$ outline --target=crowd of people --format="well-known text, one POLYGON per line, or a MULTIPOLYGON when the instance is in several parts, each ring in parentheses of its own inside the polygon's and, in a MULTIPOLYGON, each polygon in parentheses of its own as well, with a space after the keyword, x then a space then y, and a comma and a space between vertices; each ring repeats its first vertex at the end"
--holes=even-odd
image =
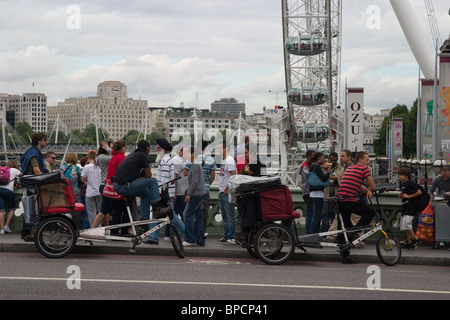
MULTIPOLYGON (((218 145, 219 163, 205 153, 208 143, 202 142, 195 146, 177 146, 176 151, 167 139, 157 139, 158 165, 156 177, 152 177, 151 166, 148 159, 151 144, 144 140, 139 142, 135 151, 127 155, 126 141, 104 141, 97 150, 92 150, 78 162, 77 154, 68 152, 61 167, 56 166, 56 154, 51 151, 42 153, 48 142, 45 133, 35 133, 31 140, 31 146, 20 159, 20 171, 14 161, 8 161, 7 165, 10 169, 11 182, 0 186, 0 234, 11 233, 10 225, 15 209, 14 192, 15 180, 20 175, 36 175, 59 170, 71 181, 76 201, 85 205, 85 210, 81 215, 81 229, 87 229, 130 222, 126 206, 132 207, 136 198, 140 199, 139 219, 144 220, 165 218, 171 210, 174 214, 172 222, 184 240, 184 246, 206 246, 207 227, 211 185, 216 178, 216 170, 219 169, 218 179, 219 189, 218 202, 223 221, 223 235, 219 242, 226 244, 235 244, 240 237, 236 232, 235 202, 229 197, 228 182, 233 175, 239 174, 262 176, 264 167, 248 140, 239 146, 236 154, 232 154, 226 141, 218 145), (168 189, 170 201, 169 208, 161 199, 161 185, 173 180, 168 189), (109 187, 119 198, 113 198, 103 191, 109 187), (4 209, 9 208, 7 216, 4 209)), ((303 196, 305 202, 306 234, 313 234, 335 230, 339 227, 335 211, 328 201, 329 197, 338 196, 343 199, 339 204, 345 227, 368 225, 375 214, 367 203, 376 187, 369 168, 369 156, 365 151, 354 154, 349 150, 343 150, 340 155, 333 152, 326 157, 323 153, 310 150, 306 152, 306 159, 300 168, 303 196), (307 176, 313 172, 324 184, 319 186, 309 184, 307 176)), ((411 172, 403 168, 398 173, 401 183, 403 210, 401 229, 407 236, 406 248, 410 249, 419 245, 412 229, 412 218, 423 210, 418 199, 426 192, 411 181, 411 172)), ((437 196, 450 191, 450 169, 445 166, 434 180, 429 193, 437 192, 437 196)), ((27 241, 34 238, 33 221, 23 224, 22 238, 27 241)), ((159 244, 160 237, 159 230, 144 240, 148 244, 159 244)), ((116 235, 129 236, 133 232, 130 227, 111 231, 116 235)), ((163 239, 169 239, 167 229, 163 239)), ((143 229, 150 230, 151 224, 143 229)))
MULTIPOLYGON (((132 202, 139 198, 140 202, 139 220, 164 219, 172 209, 174 214, 171 222, 177 229, 184 240, 184 246, 206 246, 208 213, 210 196, 210 187, 216 178, 216 171, 220 167, 218 200, 224 224, 224 233, 219 242, 226 244, 235 244, 236 217, 235 212, 235 204, 228 195, 228 184, 230 177, 236 174, 243 174, 257 176, 261 175, 263 164, 258 160, 253 162, 249 160, 258 159, 257 155, 251 154, 249 144, 243 146, 244 154, 240 160, 240 172, 237 171, 236 154, 231 155, 226 141, 218 146, 221 162, 217 165, 214 158, 204 153, 208 143, 204 141, 197 146, 178 146, 174 157, 172 157, 173 147, 166 139, 157 139, 158 166, 156 177, 152 177, 151 166, 149 161, 150 145, 148 141, 143 140, 139 142, 135 151, 127 155, 127 145, 122 139, 114 142, 104 141, 97 150, 90 150, 85 157, 79 159, 77 154, 68 152, 61 166, 56 165, 57 158, 55 152, 49 151, 44 155, 41 151, 47 146, 48 140, 44 133, 35 133, 32 138, 32 145, 21 158, 21 170, 11 169, 11 184, 7 186, 0 186, 0 213, 2 234, 12 232, 9 227, 15 208, 13 191, 15 178, 20 174, 29 175, 59 171, 71 182, 76 201, 85 205, 85 209, 80 215, 80 228, 87 229, 130 222, 126 207, 132 207, 132 202), (170 208, 161 199, 161 185, 176 180, 168 185, 170 208), (112 185, 113 190, 120 198, 111 197, 103 191, 108 183, 112 185), (5 206, 11 209, 4 224, 4 211, 5 206), (10 192, 5 196, 6 190, 10 192)), ((34 237, 33 221, 23 224, 22 237, 25 241, 33 241, 34 237)), ((152 233, 144 242, 148 244, 158 244, 160 239, 159 230, 152 233)), ((131 236, 132 228, 112 229, 111 234, 126 236, 131 236)), ((144 231, 150 230, 154 225, 144 226, 144 231)), ((163 238, 168 241, 168 229, 163 238)), ((12 162, 7 164, 11 167, 16 163, 12 162)))

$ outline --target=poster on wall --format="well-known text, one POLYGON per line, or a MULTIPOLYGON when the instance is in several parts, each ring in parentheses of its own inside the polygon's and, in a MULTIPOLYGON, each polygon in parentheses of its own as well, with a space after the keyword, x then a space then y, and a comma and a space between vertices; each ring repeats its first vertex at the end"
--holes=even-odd
POLYGON ((438 152, 442 152, 445 160, 450 161, 450 93, 450 55, 441 55, 440 60, 440 77, 438 94, 439 114, 438 112, 439 144, 439 148, 438 152))
POLYGON ((348 123, 347 133, 348 149, 352 151, 363 151, 364 133, 364 88, 347 88, 348 105, 347 106, 347 125, 348 123))
POLYGON ((425 152, 430 155, 432 154, 432 148, 433 118, 433 112, 434 100, 433 96, 434 92, 434 80, 426 80, 422 79, 421 82, 422 89, 421 104, 420 111, 421 109, 421 138, 422 150, 418 150, 418 153, 422 155, 425 152))

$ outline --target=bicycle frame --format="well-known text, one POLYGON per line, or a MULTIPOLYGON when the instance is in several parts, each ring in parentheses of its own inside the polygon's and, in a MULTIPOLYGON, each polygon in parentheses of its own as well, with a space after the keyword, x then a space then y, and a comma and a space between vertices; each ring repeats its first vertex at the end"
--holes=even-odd
MULTIPOLYGON (((370 203, 375 214, 376 222, 375 226, 367 226, 355 227, 347 229, 345 228, 342 215, 337 205, 337 199, 332 200, 332 205, 336 210, 338 219, 340 220, 341 230, 332 231, 309 235, 299 237, 296 228, 295 229, 297 240, 297 246, 305 251, 304 247, 309 247, 307 246, 318 247, 316 246, 324 247, 341 248, 343 244, 345 247, 350 245, 354 246, 368 238, 377 232, 382 233, 387 240, 388 236, 383 229, 381 224, 380 213, 381 207, 379 202, 378 193, 383 192, 383 190, 378 190, 374 192, 378 209, 379 210, 375 210, 374 205, 371 200, 370 203), (336 236, 341 234, 344 234, 345 244, 332 243, 320 241, 321 238, 331 236, 336 236), (358 233, 363 231, 367 231, 360 237, 350 242, 348 236, 348 232, 358 233), (315 241, 308 242, 308 240, 319 240, 315 241)), ((388 241, 389 249, 392 249, 390 244, 388 241)))
MULTIPOLYGON (((109 231, 126 227, 131 227, 133 231, 134 238, 138 237, 142 239, 143 238, 147 237, 154 232, 171 223, 170 218, 147 220, 138 221, 134 221, 129 207, 127 204, 127 211, 130 222, 126 223, 109 226, 95 228, 79 231, 79 237, 81 240, 96 241, 116 240, 117 241, 129 241, 131 237, 123 237, 119 236, 107 235, 107 231, 109 231), (135 226, 154 224, 152 223, 159 223, 151 229, 140 235, 137 235, 135 226)), ((162 187, 161 198, 167 198, 168 194, 166 195, 169 184, 173 183, 181 178, 179 178, 166 182, 158 187, 162 187)), ((168 203, 168 199, 163 199, 166 200, 168 203)))

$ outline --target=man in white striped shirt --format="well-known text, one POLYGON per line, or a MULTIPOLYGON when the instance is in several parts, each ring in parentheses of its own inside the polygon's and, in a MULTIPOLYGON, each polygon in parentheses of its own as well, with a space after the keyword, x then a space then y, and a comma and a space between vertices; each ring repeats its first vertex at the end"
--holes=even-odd
MULTIPOLYGON (((163 184, 168 182, 174 180, 174 165, 170 154, 173 149, 172 145, 165 139, 157 139, 157 152, 164 151, 164 155, 161 159, 159 164, 156 178, 160 187, 160 193, 163 184)), ((185 236, 185 228, 184 224, 178 215, 180 213, 174 213, 172 223, 177 229, 180 234, 184 239, 185 236)), ((157 231, 151 234, 146 242, 148 244, 159 244, 159 237, 160 233, 158 229, 157 231)), ((168 189, 170 200, 170 206, 174 212, 173 198, 175 194, 175 184, 170 184, 168 189)), ((155 224, 150 226, 152 228, 158 224, 155 224)), ((168 230, 166 226, 166 234, 168 230)))

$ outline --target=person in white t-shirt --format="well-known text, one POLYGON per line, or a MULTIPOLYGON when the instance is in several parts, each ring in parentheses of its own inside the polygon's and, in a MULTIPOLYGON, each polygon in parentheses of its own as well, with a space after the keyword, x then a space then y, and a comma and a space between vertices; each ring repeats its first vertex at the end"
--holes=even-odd
POLYGON ((12 232, 9 226, 11 222, 16 208, 14 192, 14 186, 16 178, 22 173, 17 169, 16 163, 12 160, 9 160, 6 165, 6 166, 10 168, 10 182, 6 185, 1 185, 0 188, 0 235, 12 232), (9 209, 7 217, 6 224, 4 218, 6 207, 9 209))
POLYGON ((219 241, 226 244, 236 244, 235 239, 234 241, 235 235, 236 224, 235 207, 234 202, 230 198, 228 194, 228 184, 230 177, 236 174, 237 170, 236 164, 233 157, 228 154, 228 150, 226 142, 223 142, 223 144, 219 145, 219 155, 221 155, 222 161, 220 166, 219 185, 219 199, 218 197, 219 206, 224 224, 224 236, 219 241))
POLYGON ((84 166, 81 174, 81 178, 83 183, 87 184, 85 200, 86 202, 86 210, 88 215, 88 219, 91 226, 92 226, 97 213, 101 211, 101 205, 102 197, 99 191, 100 186, 101 182, 101 168, 95 163, 95 159, 97 155, 96 151, 92 150, 87 153, 88 163, 84 166))

